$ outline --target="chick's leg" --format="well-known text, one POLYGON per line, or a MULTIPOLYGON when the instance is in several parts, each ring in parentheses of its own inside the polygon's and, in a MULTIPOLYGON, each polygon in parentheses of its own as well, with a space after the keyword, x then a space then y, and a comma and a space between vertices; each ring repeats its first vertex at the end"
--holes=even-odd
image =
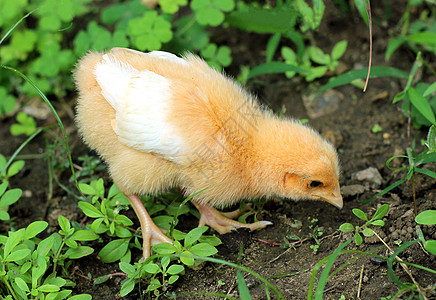
POLYGON ((160 243, 171 243, 172 245, 172 240, 165 235, 155 224, 149 215, 142 202, 139 196, 135 194, 130 195, 126 195, 136 214, 140 222, 143 240, 143 257, 144 259, 148 258, 151 254, 151 246, 160 243))
POLYGON ((207 204, 201 204, 194 202, 193 203, 199 211, 201 215, 199 225, 200 226, 208 225, 217 231, 218 233, 223 234, 228 233, 239 228, 248 228, 252 231, 257 229, 266 227, 267 225, 271 225, 272 223, 268 221, 260 221, 250 224, 244 224, 234 220, 230 218, 234 218, 237 217, 241 214, 236 211, 231 212, 227 213, 222 213, 214 208, 207 204))

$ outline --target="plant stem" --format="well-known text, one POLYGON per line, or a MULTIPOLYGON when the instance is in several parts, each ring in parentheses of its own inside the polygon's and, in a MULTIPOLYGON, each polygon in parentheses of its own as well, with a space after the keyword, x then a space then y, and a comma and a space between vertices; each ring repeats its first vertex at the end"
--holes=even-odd
MULTIPOLYGON (((410 271, 407 265, 403 263, 402 264, 403 260, 397 256, 394 257, 399 261, 400 261, 400 264, 405 271, 409 276, 419 291, 421 292, 421 288, 419 284, 416 281, 410 271)), ((375 231, 373 231, 374 233, 377 237, 387 248, 390 252, 391 254, 395 253, 375 231)), ((428 300, 428 298, 422 293, 420 293, 423 298, 423 299, 428 300)))
POLYGON ((417 208, 416 196, 415 187, 415 177, 413 173, 411 179, 412 188, 412 192, 414 207, 414 213, 416 217, 418 213, 417 208))
POLYGON ((11 287, 7 279, 3 278, 3 280, 9 291, 12 295, 14 298, 14 299, 18 300, 18 299, 15 293, 14 292, 13 288, 11 287))

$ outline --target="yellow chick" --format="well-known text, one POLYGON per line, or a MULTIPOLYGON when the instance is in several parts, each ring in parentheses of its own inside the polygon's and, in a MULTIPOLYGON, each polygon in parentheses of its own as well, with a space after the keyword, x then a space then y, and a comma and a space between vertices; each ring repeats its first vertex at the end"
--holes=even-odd
POLYGON ((338 159, 334 148, 312 129, 293 120, 280 119, 260 107, 255 98, 240 87, 237 83, 211 68, 200 58, 192 54, 179 57, 170 53, 159 51, 145 53, 123 48, 114 48, 106 54, 91 52, 81 59, 74 74, 77 88, 79 92, 76 121, 84 141, 101 155, 107 163, 114 182, 130 201, 140 221, 143 238, 143 257, 150 256, 151 246, 157 243, 172 242, 153 222, 139 198, 140 194, 152 194, 178 186, 187 196, 203 190, 191 200, 201 213, 200 226, 207 224, 222 234, 243 227, 253 230, 272 224, 266 220, 246 225, 233 220, 239 213, 221 213, 214 208, 228 206, 244 198, 277 197, 298 199, 320 199, 341 208, 343 204, 338 180, 339 172, 338 159))

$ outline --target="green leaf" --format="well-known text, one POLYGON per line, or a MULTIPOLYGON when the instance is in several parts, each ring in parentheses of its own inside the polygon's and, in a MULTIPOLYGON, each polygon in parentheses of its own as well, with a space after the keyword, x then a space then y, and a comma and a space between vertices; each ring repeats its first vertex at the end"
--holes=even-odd
POLYGON ((369 23, 369 21, 366 6, 366 0, 354 0, 354 2, 359 13, 364 21, 365 21, 366 25, 370 24, 369 23))
POLYGON ((133 225, 133 221, 130 220, 127 216, 123 215, 117 215, 115 218, 115 219, 117 223, 117 224, 121 224, 125 226, 129 226, 133 225))
POLYGON ((58 223, 62 230, 66 233, 70 230, 71 226, 71 225, 68 219, 65 217, 61 215, 59 215, 58 218, 58 223))
POLYGON ((23 160, 18 160, 20 161, 14 161, 16 162, 12 163, 8 170, 7 175, 7 177, 11 177, 14 176, 24 167, 25 163, 23 160))
POLYGON ((436 125, 436 119, 431 107, 429 103, 426 98, 416 91, 414 88, 410 87, 407 92, 408 95, 410 100, 415 108, 430 122, 434 125, 436 125))
POLYGON ((173 265, 172 265, 168 268, 167 273, 173 275, 175 275, 181 273, 185 270, 184 266, 175 264, 173 265))
POLYGON ((384 226, 385 224, 386 223, 382 220, 375 220, 371 222, 372 225, 377 226, 384 226))
POLYGON ((160 0, 159 3, 160 7, 161 7, 163 12, 165 13, 172 14, 176 13, 179 10, 179 6, 183 6, 187 4, 188 1, 186 0, 160 0))
POLYGON ((182 262, 183 263, 188 266, 193 266, 194 264, 194 258, 192 257, 192 253, 188 251, 183 251, 181 254, 180 259, 182 262))
POLYGON ((68 298, 68 300, 91 300, 92 298, 92 296, 88 294, 81 294, 79 295, 75 295, 71 297, 68 298))
POLYGON ((46 257, 49 252, 52 248, 55 243, 55 237, 58 237, 60 241, 59 240, 59 244, 61 243, 62 239, 57 233, 55 233, 38 243, 37 250, 38 256, 42 257, 46 257))
POLYGON ((120 262, 119 265, 119 266, 122 271, 130 276, 133 276, 131 275, 135 274, 136 270, 134 266, 128 263, 124 262, 120 262))
POLYGON ((241 299, 251 300, 254 298, 252 298, 246 283, 242 274, 240 270, 238 268, 237 273, 237 279, 238 285, 239 295, 241 299))
POLYGON ((245 30, 263 34, 266 33, 284 33, 290 31, 294 31, 294 28, 298 14, 294 11, 289 9, 272 9, 272 10, 250 7, 245 10, 241 10, 235 11, 226 16, 226 21, 232 26, 245 30))
MULTIPOLYGON (((132 237, 132 232, 128 230, 128 229, 118 225, 116 225, 115 228, 115 233, 117 237, 124 238, 128 238, 132 237)), ((113 222, 111 225, 114 224, 113 222)))
POLYGON ((21 250, 12 251, 5 259, 6 261, 11 262, 15 262, 19 260, 24 259, 31 254, 31 250, 29 249, 19 249, 21 250))
POLYGON ((365 228, 362 232, 363 235, 367 237, 370 237, 374 235, 374 231, 370 228, 365 228))
POLYGON ((337 60, 341 57, 342 57, 346 50, 347 46, 347 41, 345 40, 338 42, 334 47, 332 51, 331 56, 333 60, 337 60))
POLYGON ((205 226, 201 226, 203 227, 198 227, 191 230, 186 236, 184 240, 184 245, 187 249, 188 248, 193 244, 199 240, 203 233, 207 231, 209 227, 205 226))
POLYGON ((10 189, 12 190, 7 190, 3 195, 0 200, 0 207, 5 207, 11 205, 16 202, 18 201, 22 194, 22 190, 20 189, 10 189))
POLYGON ((311 60, 319 64, 324 65, 328 64, 328 55, 324 54, 324 53, 320 48, 313 46, 309 46, 308 49, 309 56, 311 60))
POLYGON ((272 35, 268 41, 266 48, 266 62, 271 62, 277 49, 281 39, 281 33, 276 33, 272 35))
POLYGON ((204 243, 200 243, 191 247, 190 250, 193 254, 200 256, 210 256, 215 254, 218 252, 216 248, 208 244, 204 243))
POLYGON ((406 37, 407 41, 416 43, 420 44, 429 45, 436 45, 436 34, 435 32, 425 31, 423 32, 417 32, 410 35, 406 37))
POLYGON ((133 280, 126 280, 128 281, 124 282, 121 288, 120 293, 121 296, 124 297, 130 293, 134 288, 135 284, 135 281, 133 280))
POLYGON ((169 277, 168 282, 169 284, 173 284, 179 279, 179 275, 173 275, 169 277))
POLYGON ((159 280, 155 278, 156 279, 151 280, 151 281, 147 287, 146 292, 154 291, 155 290, 161 287, 162 287, 162 285, 159 280))
POLYGON ((18 113, 16 119, 19 122, 11 125, 10 130, 11 134, 15 136, 17 136, 23 134, 30 136, 31 135, 36 131, 36 123, 34 119, 30 116, 23 112, 19 112, 21 113, 18 113))
POLYGON ((424 242, 424 248, 428 251, 434 255, 436 255, 436 240, 428 240, 424 242))
POLYGON ((98 239, 100 237, 95 232, 88 230, 77 230, 71 237, 71 239, 78 241, 90 241, 98 239))
POLYGON ((358 246, 362 244, 363 240, 362 236, 358 233, 356 232, 354 236, 354 239, 357 246, 358 244, 358 246))
POLYGON ((44 221, 35 221, 30 224, 29 224, 25 230, 24 239, 30 239, 34 237, 43 231, 48 227, 48 223, 44 221))
POLYGON ((158 254, 165 255, 171 254, 176 252, 177 250, 175 246, 171 244, 167 243, 161 243, 154 245, 152 248, 152 250, 158 254))
POLYGON ((96 280, 95 278, 93 282, 95 285, 104 283, 105 282, 111 278, 111 276, 109 275, 104 275, 99 277, 96 278, 96 280))
POLYGON ((142 51, 147 50, 159 50, 163 43, 169 42, 172 38, 173 34, 171 28, 171 23, 161 16, 158 15, 156 11, 146 11, 141 18, 136 18, 129 20, 127 28, 127 33, 131 38, 133 43, 138 49, 142 51))
POLYGON ((10 216, 9 213, 3 210, 0 210, 0 219, 1 221, 5 221, 10 220, 10 216))
POLYGON ((161 271, 160 267, 156 264, 154 263, 150 263, 148 264, 147 264, 142 267, 144 271, 149 273, 152 274, 156 274, 160 272, 161 272, 161 271))
POLYGON ((97 195, 97 192, 95 188, 88 184, 83 183, 79 183, 79 189, 83 194, 90 195, 97 195))
POLYGON ((385 57, 385 61, 388 61, 392 55, 395 51, 399 47, 404 43, 406 42, 406 39, 403 37, 394 37, 390 39, 389 40, 388 45, 387 45, 385 57))
POLYGON ((224 13, 222 12, 227 12, 233 10, 234 6, 234 0, 193 0, 191 3, 191 8, 195 13, 195 17, 198 23, 202 25, 206 25, 217 26, 221 24, 224 20, 224 13))
POLYGON ((345 233, 348 232, 350 232, 354 230, 354 226, 350 223, 342 223, 344 224, 340 225, 339 230, 345 233))
POLYGON ((104 215, 96 208, 91 204, 87 202, 81 201, 78 204, 81 209, 85 215, 86 215, 93 218, 97 218, 104 217, 104 215))
POLYGON ((57 286, 61 287, 65 285, 67 281, 64 279, 60 277, 52 277, 50 278, 49 278, 43 283, 48 284, 53 284, 57 286))
POLYGON ((38 288, 39 291, 48 293, 55 292, 59 291, 61 289, 58 286, 50 284, 46 284, 44 285, 43 285, 39 287, 38 288))
POLYGON ((426 225, 436 225, 436 210, 427 210, 422 212, 415 217, 415 222, 419 224, 426 225))
POLYGON ((425 97, 430 95, 436 92, 436 82, 435 82, 429 86, 425 91, 423 95, 425 97))
POLYGON ((117 239, 110 242, 104 247, 101 250, 98 254, 101 258, 101 260, 105 263, 111 263, 116 261, 120 259, 124 256, 128 249, 129 241, 128 239, 117 239))
POLYGON ((93 253, 94 251, 94 249, 90 247, 86 246, 79 246, 75 248, 71 248, 66 251, 65 256, 71 259, 77 259, 82 257, 87 256, 93 253))
MULTIPOLYGON (((427 136, 427 140, 426 145, 429 149, 429 153, 436 153, 436 126, 434 125, 433 124, 430 128, 427 136)), ((0 194, 1 196, 1 191, 0 194)))
MULTIPOLYGON (((351 83, 353 80, 366 78, 368 70, 367 67, 363 69, 353 70, 343 74, 331 80, 326 84, 318 91, 318 95, 322 93, 328 89, 333 88, 347 84, 351 83)), ((390 77, 404 79, 408 79, 408 73, 402 70, 395 68, 391 67, 373 66, 371 70, 370 78, 385 77, 390 77)))
POLYGON ((9 236, 5 244, 4 243, 3 254, 5 258, 23 239, 25 231, 24 229, 20 229, 20 230, 13 232, 9 232, 9 236))
POLYGON ((389 210, 389 205, 387 204, 382 204, 377 210, 372 219, 373 220, 381 219, 382 218, 386 215, 389 210))
POLYGON ((30 291, 28 286, 25 281, 21 278, 19 277, 15 277, 15 282, 20 289, 25 292, 29 292, 30 291))
POLYGON ((368 219, 366 215, 362 210, 358 209, 356 209, 356 208, 351 211, 359 218, 365 221, 368 221, 368 219))
MULTIPOLYGON (((4 181, 6 182, 1 183, 0 186, 0 196, 2 196, 8 187, 8 182, 4 181)), ((1 161, 0 163, 0 169, 4 168, 1 165, 1 161)), ((0 207, 4 207, 1 205, 0 203, 0 207)), ((1 155, 0 158, 1 160, 1 155)), ((0 202, 1 204, 1 199, 0 202)))
POLYGON ((424 174, 435 179, 436 179, 436 172, 434 172, 430 170, 419 168, 415 168, 415 172, 419 173, 424 174))

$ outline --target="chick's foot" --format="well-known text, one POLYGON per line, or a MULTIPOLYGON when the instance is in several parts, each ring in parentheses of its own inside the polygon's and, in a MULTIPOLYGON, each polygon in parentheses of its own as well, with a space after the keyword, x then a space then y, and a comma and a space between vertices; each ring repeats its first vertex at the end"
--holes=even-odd
POLYGON ((266 227, 268 225, 272 225, 272 223, 268 221, 259 221, 254 223, 248 224, 241 223, 232 219, 240 216, 242 212, 238 210, 232 212, 224 213, 220 212, 214 208, 207 204, 201 204, 193 202, 193 203, 199 211, 201 215, 199 225, 200 226, 208 225, 214 229, 220 234, 224 234, 240 228, 248 228, 252 231, 258 229, 266 227))
POLYGON ((135 194, 130 195, 126 195, 136 214, 140 222, 143 240, 143 259, 148 258, 151 254, 151 247, 156 244, 163 243, 173 243, 171 239, 166 236, 155 224, 149 215, 142 202, 139 196, 135 194))

